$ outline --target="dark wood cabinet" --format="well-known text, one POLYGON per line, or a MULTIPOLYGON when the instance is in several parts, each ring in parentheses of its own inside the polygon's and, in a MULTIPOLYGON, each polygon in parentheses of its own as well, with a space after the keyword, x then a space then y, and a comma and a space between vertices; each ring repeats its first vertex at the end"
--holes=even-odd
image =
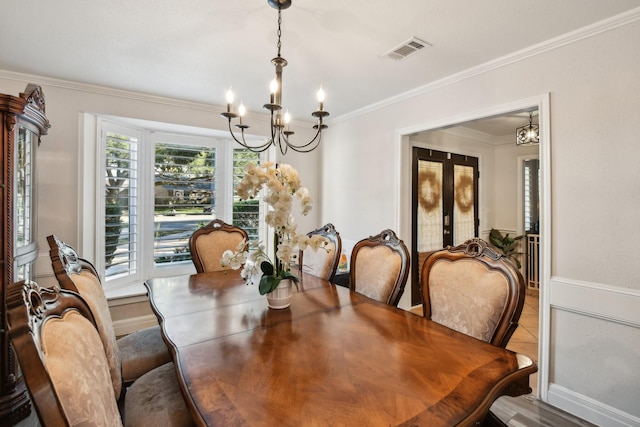
POLYGON ((1 178, 0 187, 2 201, 0 216, 2 220, 2 233, 0 251, 0 271, 2 279, 0 289, 0 425, 13 425, 30 414, 31 406, 7 333, 6 300, 7 287, 18 280, 31 280, 34 274, 33 266, 38 254, 37 236, 35 176, 36 171, 35 152, 40 143, 40 136, 46 134, 50 125, 45 115, 45 99, 40 86, 29 84, 23 93, 18 96, 0 94, 0 109, 2 148, 1 178))

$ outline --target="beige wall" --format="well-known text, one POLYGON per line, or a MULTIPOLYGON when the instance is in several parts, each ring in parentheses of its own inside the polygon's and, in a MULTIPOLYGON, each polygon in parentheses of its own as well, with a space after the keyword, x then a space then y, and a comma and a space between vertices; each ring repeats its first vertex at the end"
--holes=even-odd
MULTIPOLYGON (((367 109, 336 120, 327 136, 323 155, 333 166, 333 174, 323 174, 323 220, 333 222, 346 239, 357 240, 387 227, 409 230, 396 204, 406 196, 398 193, 406 173, 400 161, 399 134, 405 129, 419 130, 420 126, 546 94, 550 100, 550 142, 550 170, 546 171, 550 180, 550 266, 544 277, 543 320, 541 370, 548 372, 548 380, 542 384, 541 396, 552 403, 602 425, 640 425, 640 352, 640 284, 637 263, 633 259, 640 233, 636 217, 640 206, 639 134, 640 90, 640 23, 637 13, 634 20, 624 22, 618 27, 586 31, 584 40, 576 38, 528 56, 524 54, 499 66, 486 66, 408 96, 401 96, 376 109, 367 109)), ((493 220, 508 228, 510 220, 496 213, 493 220)))
MULTIPOLYGON (((556 44, 552 49, 494 67, 489 66, 466 75, 376 108, 356 112, 331 122, 320 155, 292 156, 292 160, 320 205, 299 228, 311 228, 329 221, 334 223, 346 241, 355 241, 386 228, 406 227, 401 218, 398 192, 406 172, 399 167, 399 131, 543 94, 550 93, 550 222, 551 229, 550 268, 544 278, 542 304, 549 323, 541 329, 544 351, 541 360, 549 376, 541 391, 543 399, 602 425, 640 424, 640 407, 636 404, 640 391, 640 309, 640 286, 637 263, 633 259, 640 233, 636 217, 640 206, 640 146, 637 136, 640 132, 640 80, 639 17, 632 17, 623 25, 589 33, 589 37, 556 44)), ((87 112, 222 129, 226 126, 218 115, 220 108, 109 90, 0 71, 0 93, 19 94, 30 81, 42 85, 47 101, 47 115, 53 125, 38 151, 39 173, 39 238, 41 249, 37 273, 43 281, 51 280, 45 236, 54 232, 73 245, 82 241, 77 217, 82 205, 79 195, 80 169, 80 114, 87 112)), ((297 128, 298 137, 307 131, 297 128)), ((92 248, 81 248, 86 255, 92 248)))
MULTIPOLYGON (((92 240, 83 234, 81 222, 83 204, 92 205, 93 200, 82 200, 82 185, 89 185, 88 177, 83 176, 82 113, 116 116, 202 128, 225 130, 226 124, 219 114, 220 108, 212 106, 160 98, 34 76, 21 75, 0 70, 0 92, 16 96, 24 90, 29 82, 42 85, 46 101, 46 114, 52 126, 37 151, 38 197, 38 220, 37 229, 40 251, 36 265, 36 281, 42 285, 49 286, 56 283, 51 267, 46 236, 54 234, 73 246, 87 259, 94 260, 93 248, 84 242, 92 240)), ((308 187, 316 203, 309 215, 298 219, 299 230, 311 230, 320 226, 320 182, 319 153, 301 154, 289 152, 284 158, 278 153, 279 161, 292 164, 300 173, 303 185, 308 187)), ((109 301, 116 334, 122 335, 157 323, 145 296, 135 296, 128 298, 116 298, 109 301)), ((295 137, 301 139, 311 137, 310 125, 302 123, 294 125, 295 137)), ((266 134, 265 117, 248 117, 253 126, 250 130, 266 134)), ((135 292, 144 294, 144 288, 141 284, 135 287, 135 292)))
MULTIPOLYGON (((220 108, 212 106, 160 98, 33 76, 19 75, 0 71, 0 92, 18 96, 30 82, 41 85, 46 99, 46 114, 52 126, 48 134, 42 138, 42 143, 37 152, 38 194, 38 236, 40 251, 37 267, 37 279, 44 283, 53 283, 46 235, 55 234, 78 249, 85 258, 93 259, 92 247, 83 247, 83 237, 79 220, 83 205, 81 198, 81 186, 88 178, 82 176, 82 140, 81 117, 83 113, 117 116, 203 128, 225 130, 226 122, 219 116, 220 108)), ((314 152, 309 154, 288 153, 280 161, 294 165, 299 171, 303 184, 309 188, 312 197, 319 203, 320 185, 319 153, 314 152)), ((320 226, 320 210, 317 204, 308 216, 299 219, 299 230, 311 230, 320 226)), ((264 117, 249 117, 248 121, 256 125, 250 129, 266 133, 264 117)), ((309 138, 311 125, 294 126, 297 139, 309 138)), ((92 200, 84 200, 90 205, 92 200)))

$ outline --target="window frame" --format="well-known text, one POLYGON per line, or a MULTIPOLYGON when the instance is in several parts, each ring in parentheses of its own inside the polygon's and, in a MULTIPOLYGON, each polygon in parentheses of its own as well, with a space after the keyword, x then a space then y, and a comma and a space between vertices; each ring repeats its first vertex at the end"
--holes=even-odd
MULTIPOLYGON (((155 208, 154 191, 155 143, 173 143, 177 141, 182 144, 216 146, 216 217, 231 223, 233 216, 233 151, 242 148, 236 145, 227 132, 193 127, 87 113, 83 113, 80 120, 82 139, 80 158, 83 177, 79 182, 81 199, 78 250, 81 255, 94 263, 102 279, 105 290, 119 296, 140 295, 147 293, 142 283, 149 278, 196 273, 192 261, 156 266, 154 260, 154 221, 147 220, 153 217, 155 208), (136 273, 125 278, 105 280, 104 239, 105 227, 104 208, 105 200, 104 193, 105 149, 102 134, 105 127, 113 129, 122 129, 124 134, 131 136, 131 132, 137 132, 139 137, 139 177, 140 182, 139 213, 141 232, 138 263, 140 267, 136 273), (158 140, 164 136, 171 139, 158 140)), ((260 203, 260 231, 264 237, 269 235, 263 227, 264 206, 260 203)), ((270 150, 260 154, 260 163, 265 162, 275 154, 270 150)))
POLYGON ((136 170, 138 185, 138 193, 137 198, 138 202, 137 211, 138 223, 136 227, 140 229, 137 233, 138 237, 136 241, 136 254, 143 252, 143 228, 141 219, 145 217, 145 203, 140 193, 144 174, 144 162, 140 163, 143 147, 143 130, 99 118, 98 123, 98 135, 95 170, 96 178, 96 195, 95 252, 96 256, 91 260, 101 276, 103 285, 118 286, 128 283, 141 281, 144 269, 143 260, 138 258, 135 272, 131 274, 120 275, 107 281, 105 275, 105 223, 106 209, 104 193, 105 189, 105 176, 106 150, 104 133, 109 132, 116 133, 136 138, 138 147, 136 164, 141 164, 136 170))
MULTIPOLYGON (((526 160, 539 159, 539 154, 532 154, 528 155, 517 156, 516 160, 517 162, 517 202, 516 206, 517 224, 517 234, 526 234, 524 219, 525 213, 524 175, 524 163, 526 160)), ((542 185, 542 181, 540 181, 540 186, 538 190, 540 193, 542 185)), ((543 214, 539 211, 539 217, 543 214)), ((538 200, 541 202, 541 198, 538 200)))
MULTIPOLYGON (((144 203, 151 212, 145 212, 144 218, 155 218, 155 155, 156 145, 160 143, 169 143, 173 145, 203 146, 215 148, 216 152, 215 156, 216 162, 215 170, 216 196, 216 207, 222 207, 222 212, 216 209, 216 216, 211 215, 211 219, 218 218, 229 218, 232 207, 228 201, 231 194, 226 188, 227 180, 225 176, 227 151, 230 149, 228 141, 215 138, 210 138, 199 136, 178 134, 148 130, 145 134, 144 152, 142 157, 147 165, 144 174, 146 195, 144 203), (164 136, 165 140, 158 140, 164 136), (222 160, 222 166, 218 163, 222 160)), ((156 265, 154 258, 155 248, 154 227, 155 221, 144 221, 144 239, 142 239, 142 253, 151 255, 145 255, 143 261, 143 270, 151 273, 151 277, 160 277, 169 275, 192 274, 196 272, 191 260, 161 265, 156 265)))

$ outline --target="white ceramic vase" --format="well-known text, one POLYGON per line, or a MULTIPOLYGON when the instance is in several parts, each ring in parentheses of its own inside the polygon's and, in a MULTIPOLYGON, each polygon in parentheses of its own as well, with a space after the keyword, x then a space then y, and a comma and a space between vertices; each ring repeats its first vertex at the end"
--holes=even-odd
POLYGON ((266 294, 269 309, 284 309, 289 307, 291 301, 292 295, 292 291, 293 287, 290 279, 282 279, 275 290, 271 292, 266 294))

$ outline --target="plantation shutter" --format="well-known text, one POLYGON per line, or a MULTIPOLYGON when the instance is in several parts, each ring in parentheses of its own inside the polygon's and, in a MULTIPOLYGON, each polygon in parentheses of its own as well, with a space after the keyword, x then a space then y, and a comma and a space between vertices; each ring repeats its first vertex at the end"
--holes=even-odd
POLYGON ((139 270, 140 224, 139 206, 140 202, 139 191, 139 137, 135 129, 128 133, 126 128, 118 128, 105 125, 102 134, 105 161, 103 213, 104 223, 103 257, 105 276, 105 280, 136 276, 139 270))
POLYGON ((260 154, 252 152, 246 149, 241 148, 233 150, 233 208, 232 210, 233 224, 244 229, 247 233, 251 241, 255 241, 259 240, 260 230, 260 203, 259 199, 247 200, 240 200, 235 191, 238 184, 245 175, 247 164, 260 164, 260 154))

